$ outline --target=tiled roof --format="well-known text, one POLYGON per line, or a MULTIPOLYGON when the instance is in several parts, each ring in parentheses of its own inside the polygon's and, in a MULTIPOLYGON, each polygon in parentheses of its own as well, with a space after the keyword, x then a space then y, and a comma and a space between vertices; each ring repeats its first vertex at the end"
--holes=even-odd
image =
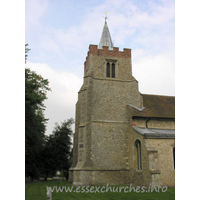
POLYGON ((165 118, 175 118, 175 97, 173 96, 168 96, 152 95, 142 94, 143 98, 143 108, 141 109, 139 109, 131 105, 128 105, 129 108, 133 117, 146 117, 165 118))

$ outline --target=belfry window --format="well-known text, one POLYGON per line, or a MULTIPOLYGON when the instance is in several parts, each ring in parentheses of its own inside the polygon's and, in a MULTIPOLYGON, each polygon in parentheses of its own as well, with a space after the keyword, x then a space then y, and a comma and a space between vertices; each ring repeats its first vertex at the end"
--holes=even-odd
POLYGON ((106 71, 107 77, 110 77, 110 63, 107 63, 107 73, 106 71))
POLYGON ((141 142, 138 140, 136 140, 135 144, 136 152, 136 156, 137 160, 136 158, 137 165, 137 169, 139 170, 142 170, 142 166, 141 151, 141 142))
POLYGON ((115 78, 116 74, 115 76, 115 70, 116 72, 115 67, 115 63, 111 63, 113 62, 109 63, 111 62, 107 62, 106 71, 106 77, 111 78, 109 77, 114 78, 115 78))

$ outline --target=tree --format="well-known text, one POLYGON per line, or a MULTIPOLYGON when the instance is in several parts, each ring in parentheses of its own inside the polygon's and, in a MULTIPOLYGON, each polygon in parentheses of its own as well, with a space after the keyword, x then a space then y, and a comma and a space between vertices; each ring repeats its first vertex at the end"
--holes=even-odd
POLYGON ((66 121, 62 122, 60 126, 57 122, 55 125, 55 127, 53 131, 53 134, 49 135, 43 153, 44 160, 43 164, 45 176, 45 181, 49 175, 50 176, 54 175, 57 170, 63 171, 65 177, 68 178, 68 169, 70 168, 71 164, 71 157, 72 148, 71 137, 73 133, 71 127, 71 126, 74 122, 73 118, 71 118, 66 121))
POLYGON ((37 74, 29 69, 25 69, 25 168, 25 175, 30 177, 35 178, 39 177, 40 173, 40 153, 44 147, 45 141, 45 133, 46 123, 47 119, 45 119, 44 114, 45 107, 44 102, 47 98, 47 91, 50 91, 49 84, 48 80, 37 74))
POLYGON ((32 49, 28 49, 27 45, 28 47, 28 43, 26 44, 25 45, 25 63, 26 65, 26 61, 28 56, 27 53, 32 49))

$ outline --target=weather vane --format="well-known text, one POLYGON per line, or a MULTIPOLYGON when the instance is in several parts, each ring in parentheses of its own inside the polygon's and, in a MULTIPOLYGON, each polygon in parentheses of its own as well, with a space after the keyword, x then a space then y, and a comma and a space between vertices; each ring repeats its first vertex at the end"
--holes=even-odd
POLYGON ((108 19, 107 14, 110 12, 106 12, 105 15, 105 17, 103 16, 101 17, 105 18, 105 21, 108 19))

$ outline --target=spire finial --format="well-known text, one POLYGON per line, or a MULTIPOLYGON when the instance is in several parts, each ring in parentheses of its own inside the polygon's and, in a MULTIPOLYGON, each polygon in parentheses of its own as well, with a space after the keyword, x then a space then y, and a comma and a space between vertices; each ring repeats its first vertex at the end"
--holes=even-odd
POLYGON ((105 12, 105 17, 101 16, 104 18, 105 18, 105 23, 107 23, 106 19, 107 20, 108 19, 107 14, 110 12, 105 12))

